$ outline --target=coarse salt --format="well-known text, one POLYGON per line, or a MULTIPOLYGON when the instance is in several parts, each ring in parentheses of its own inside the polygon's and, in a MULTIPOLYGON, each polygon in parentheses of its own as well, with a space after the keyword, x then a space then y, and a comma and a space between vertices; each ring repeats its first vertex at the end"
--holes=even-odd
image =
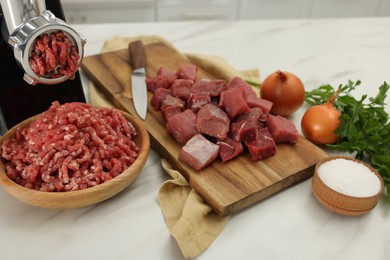
POLYGON ((379 179, 368 167, 361 163, 351 160, 341 158, 337 158, 325 162, 319 166, 317 171, 320 178, 326 185, 332 189, 345 195, 356 197, 369 197, 378 194, 381 188, 381 183, 379 179))

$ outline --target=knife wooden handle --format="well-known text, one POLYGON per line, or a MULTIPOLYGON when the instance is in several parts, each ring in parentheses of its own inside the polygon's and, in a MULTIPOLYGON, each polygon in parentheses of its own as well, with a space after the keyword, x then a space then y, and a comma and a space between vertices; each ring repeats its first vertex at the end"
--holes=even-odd
POLYGON ((129 49, 130 57, 133 69, 134 70, 140 68, 145 68, 146 66, 146 56, 144 46, 142 41, 138 40, 134 41, 129 44, 129 49))

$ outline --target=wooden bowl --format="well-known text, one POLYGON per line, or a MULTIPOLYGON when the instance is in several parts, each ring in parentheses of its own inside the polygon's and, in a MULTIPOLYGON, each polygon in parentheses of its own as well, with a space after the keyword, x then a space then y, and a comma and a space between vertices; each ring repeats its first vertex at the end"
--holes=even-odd
MULTIPOLYGON (((150 148, 150 141, 148 133, 142 122, 129 114, 120 111, 129 122, 131 122, 136 129, 137 135, 134 140, 136 144, 140 147, 140 151, 138 157, 130 167, 119 175, 108 181, 99 185, 82 190, 62 192, 44 192, 26 188, 16 183, 7 176, 5 171, 4 160, 0 159, 0 185, 10 194, 16 198, 28 204, 40 207, 62 209, 77 208, 95 204, 105 200, 119 193, 131 184, 139 174, 143 168, 146 162, 150 148)), ((14 137, 17 128, 27 126, 39 116, 34 116, 20 123, 11 129, 4 135, 0 139, 0 148, 5 139, 14 137)))
MULTIPOLYGON (((314 194, 316 198, 323 206, 332 211, 344 215, 353 216, 357 216, 365 214, 372 210, 377 204, 382 193, 384 188, 384 184, 383 180, 376 170, 367 164, 359 160, 353 158, 342 156, 330 156, 317 163, 314 175, 312 179, 312 189, 314 194), (335 159, 340 159, 349 160, 361 164, 369 169, 373 176, 379 179, 380 187, 377 193, 366 196, 352 196, 336 190, 327 185, 320 177, 318 171, 319 167, 325 163, 335 159)), ((340 174, 344 174, 341 171, 340 174)), ((354 180, 350 180, 351 182, 354 180)))

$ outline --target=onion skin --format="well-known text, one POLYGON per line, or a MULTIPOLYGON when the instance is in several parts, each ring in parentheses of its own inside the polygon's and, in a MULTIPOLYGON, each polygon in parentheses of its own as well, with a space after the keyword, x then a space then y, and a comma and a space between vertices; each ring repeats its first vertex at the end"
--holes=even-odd
POLYGON ((271 101, 273 104, 270 113, 275 115, 288 116, 298 110, 302 105, 304 101, 305 95, 305 89, 303 84, 301 80, 295 75, 291 73, 279 70, 269 75, 261 85, 260 94, 261 98, 271 101))
POLYGON ((301 123, 301 129, 304 136, 309 140, 315 144, 319 145, 332 144, 339 140, 339 136, 333 132, 339 127, 341 113, 333 107, 333 103, 338 93, 335 93, 330 100, 326 103, 321 105, 317 105, 313 106, 306 110, 302 118, 301 123))

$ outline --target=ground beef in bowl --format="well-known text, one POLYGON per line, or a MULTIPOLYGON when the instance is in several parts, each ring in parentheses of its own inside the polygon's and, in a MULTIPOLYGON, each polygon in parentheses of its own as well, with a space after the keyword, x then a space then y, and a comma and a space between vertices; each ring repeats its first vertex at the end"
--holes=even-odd
POLYGON ((28 188, 43 191, 67 191, 80 190, 95 186, 110 180, 123 172, 134 162, 138 155, 140 149, 133 140, 137 133, 133 125, 125 119, 121 113, 114 109, 96 108, 84 103, 68 103, 61 105, 55 101, 50 108, 39 116, 27 127, 18 129, 14 138, 5 140, 2 146, 1 156, 5 161, 5 168, 8 177, 17 183, 28 188))

